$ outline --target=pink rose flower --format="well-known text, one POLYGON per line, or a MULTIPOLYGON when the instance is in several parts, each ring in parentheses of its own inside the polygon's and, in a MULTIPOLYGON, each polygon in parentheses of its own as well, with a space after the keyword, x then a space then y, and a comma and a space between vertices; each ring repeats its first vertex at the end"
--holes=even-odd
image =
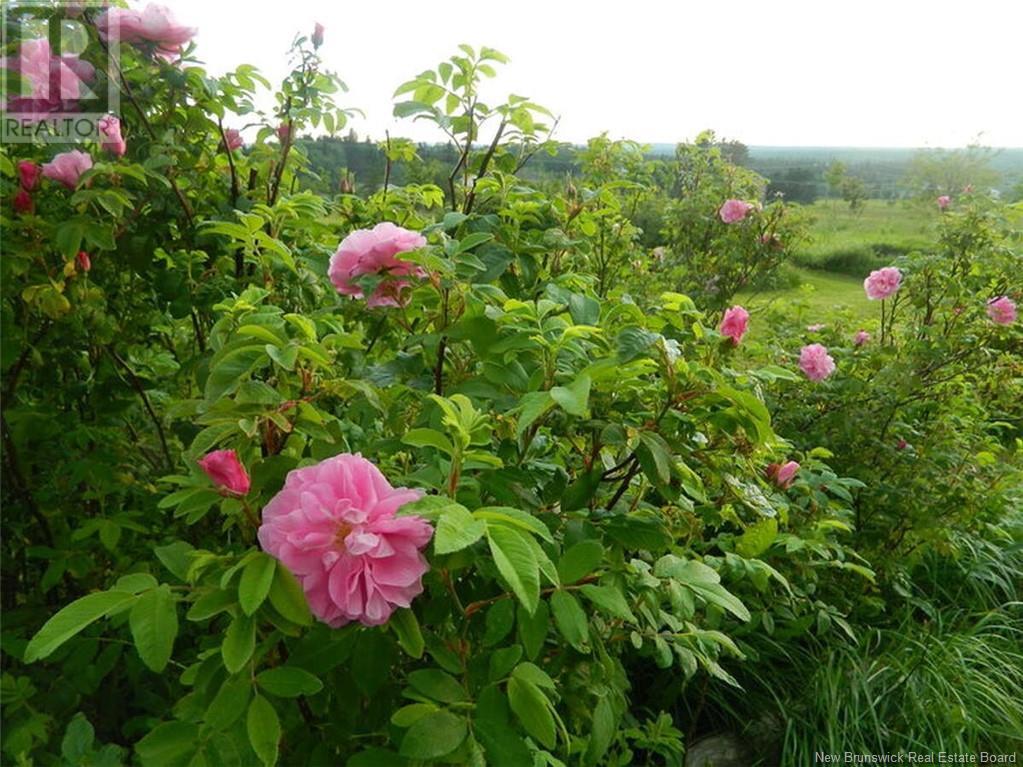
POLYGON ((321 46, 324 40, 324 35, 325 29, 323 25, 317 22, 315 24, 311 39, 313 46, 317 48, 321 46))
POLYGON ((744 201, 736 199, 729 199, 723 204, 719 210, 719 216, 724 223, 729 224, 743 220, 747 214, 754 206, 744 201))
POLYGON ((96 25, 103 40, 109 39, 111 28, 118 27, 121 41, 136 44, 153 44, 156 55, 166 60, 170 60, 180 56, 186 43, 198 32, 196 28, 185 26, 176 21, 171 11, 163 5, 149 4, 141 11, 118 8, 112 8, 102 14, 97 20, 96 25))
POLYGON ((86 251, 79 251, 76 256, 76 265, 83 271, 88 273, 91 269, 91 259, 89 255, 86 251))
POLYGON ((733 345, 738 346, 748 329, 749 319, 749 313, 741 306, 736 305, 725 311, 724 315, 719 328, 722 335, 731 338, 733 345))
POLYGON ((79 110, 77 101, 84 93, 84 82, 90 82, 94 77, 95 71, 92 65, 72 55, 54 56, 47 38, 34 38, 22 41, 15 56, 0 60, 0 67, 19 73, 24 91, 9 98, 5 108, 18 119, 39 120, 54 112, 69 112, 79 110))
MULTIPOLYGON (((228 128, 224 130, 224 138, 226 141, 226 147, 229 151, 233 151, 244 146, 244 142, 238 129, 228 128)), ((224 146, 225 141, 221 141, 221 145, 224 146)))
POLYGON ((410 281, 398 278, 410 276, 421 278, 426 277, 426 272, 420 266, 397 258, 398 254, 424 247, 427 240, 420 234, 397 226, 390 222, 382 222, 369 230, 357 230, 351 233, 343 240, 330 260, 328 275, 339 293, 360 298, 364 295, 356 279, 365 275, 378 275, 384 278, 367 301, 369 307, 389 306, 394 307, 402 305, 401 291, 410 286, 410 281))
POLYGON ((870 333, 864 330, 859 330, 854 337, 854 345, 858 347, 862 346, 870 342, 871 338, 870 333))
POLYGON ((25 160, 21 160, 18 164, 19 183, 22 189, 28 191, 35 189, 38 184, 41 173, 40 166, 31 161, 25 160))
POLYGON ((995 323, 1001 325, 1011 325, 1017 320, 1017 308, 1015 303, 1011 299, 1006 296, 1000 296, 989 301, 987 305, 987 313, 990 319, 995 323))
POLYGON ((359 454, 341 454, 315 465, 289 472, 283 489, 264 507, 258 537, 262 548, 281 562, 300 580, 313 615, 334 628, 355 620, 369 626, 385 624, 397 607, 407 607, 423 590, 421 579, 430 566, 420 552, 429 542, 434 531, 427 521, 417 516, 395 516, 400 507, 422 496, 418 490, 392 487, 377 467, 359 454))
POLYGON ((93 166, 91 156, 78 150, 72 150, 57 155, 48 163, 42 165, 42 175, 63 184, 69 189, 75 189, 82 174, 93 166))
POLYGON ((276 128, 276 134, 280 142, 284 144, 288 142, 290 138, 292 129, 290 124, 287 122, 283 122, 276 128))
POLYGON ((937 198, 937 204, 939 209, 944 210, 948 208, 951 202, 951 198, 947 195, 942 195, 937 198))
POLYGON ((779 488, 786 489, 791 486, 800 467, 799 463, 795 461, 790 461, 784 464, 771 463, 767 468, 766 474, 779 488))
POLYGON ((835 362, 823 345, 815 343, 803 347, 800 352, 799 365, 804 374, 812 381, 821 381, 830 376, 836 369, 835 362))
POLYGON ((898 441, 896 446, 898 450, 905 450, 909 446, 907 441, 901 437, 898 441))
POLYGON ((243 496, 249 493, 250 485, 250 479, 235 450, 231 449, 210 452, 197 462, 200 467, 217 487, 229 494, 237 496, 243 496))
POLYGON ((894 294, 899 289, 902 277, 900 270, 894 267, 885 267, 881 269, 872 271, 863 283, 867 297, 871 300, 883 300, 894 294))
POLYGON ((12 204, 15 211, 20 214, 32 213, 34 209, 34 202, 30 193, 25 188, 19 188, 12 200, 12 204))
POLYGON ((112 115, 106 115, 98 120, 97 126, 101 136, 101 147, 106 150, 119 157, 124 155, 127 148, 126 143, 121 133, 120 119, 112 115))

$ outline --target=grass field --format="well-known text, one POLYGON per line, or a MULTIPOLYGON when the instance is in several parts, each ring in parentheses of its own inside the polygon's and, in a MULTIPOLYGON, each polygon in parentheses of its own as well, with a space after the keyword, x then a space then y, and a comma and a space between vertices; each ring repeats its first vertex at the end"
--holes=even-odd
POLYGON ((837 200, 825 200, 806 207, 813 217, 810 235, 812 240, 801 248, 794 261, 800 266, 857 276, 883 265, 892 257, 933 243, 939 217, 938 209, 919 202, 868 200, 858 212, 851 211, 847 203, 837 200))
POLYGON ((807 323, 815 323, 836 315, 846 315, 852 320, 864 322, 877 316, 877 304, 868 300, 864 293, 862 278, 814 269, 797 268, 793 270, 799 279, 800 287, 743 294, 738 297, 742 303, 750 309, 761 308, 773 303, 785 302, 792 305, 793 311, 798 312, 807 323))

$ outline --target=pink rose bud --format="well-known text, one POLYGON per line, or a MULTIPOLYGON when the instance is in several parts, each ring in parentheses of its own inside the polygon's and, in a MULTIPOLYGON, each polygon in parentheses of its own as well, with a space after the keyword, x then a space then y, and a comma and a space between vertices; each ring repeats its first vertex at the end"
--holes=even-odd
POLYGON ((323 25, 317 22, 314 27, 314 30, 311 37, 311 41, 316 48, 320 47, 323 43, 324 39, 324 33, 325 29, 323 25))
POLYGON ((729 199, 723 204, 719 210, 719 215, 722 221, 727 224, 735 223, 744 219, 748 213, 754 206, 744 201, 736 199, 729 199))
POLYGON ((14 196, 12 202, 14 210, 20 214, 32 213, 34 209, 34 203, 31 195, 25 188, 19 188, 18 192, 14 196))
POLYGON ((897 443, 897 449, 902 450, 906 449, 908 446, 908 442, 904 439, 900 438, 897 443))
POLYGON ((91 260, 89 254, 84 251, 79 251, 76 256, 76 261, 77 265, 82 271, 87 272, 91 270, 91 260))
POLYGON ((26 191, 32 191, 38 184, 41 173, 40 166, 31 161, 25 160, 21 160, 18 164, 18 168, 19 180, 21 188, 26 191))
POLYGON ((811 381, 820 381, 826 379, 835 371, 836 367, 834 360, 828 353, 827 348, 820 344, 815 343, 802 347, 798 364, 804 373, 811 381))
POLYGON ((276 134, 281 143, 284 144, 288 142, 290 138, 292 129, 290 124, 286 122, 279 124, 276 130, 276 134))
POLYGON ((864 289, 869 300, 883 300, 897 292, 900 286, 902 277, 900 270, 894 267, 887 267, 871 272, 864 282, 864 289))
POLYGON ((76 149, 56 155, 51 162, 42 165, 42 175, 56 181, 73 190, 78 184, 81 175, 93 166, 91 156, 76 149))
POLYGON ((990 319, 995 323, 1001 325, 1011 325, 1017 320, 1017 308, 1015 303, 1011 299, 1006 296, 1000 296, 989 301, 987 305, 987 313, 990 319))
POLYGON ((790 461, 784 464, 773 463, 768 466, 766 471, 767 477, 773 481, 779 488, 786 489, 792 485, 796 475, 800 468, 800 464, 795 461, 790 461))
POLYGON ((398 608, 407 608, 423 590, 422 578, 430 566, 421 552, 430 542, 434 531, 428 521, 417 515, 396 516, 401 507, 422 497, 419 490, 392 486, 378 468, 360 455, 344 453, 289 473, 280 491, 262 510, 258 539, 262 549, 291 571, 301 584, 311 611, 320 620, 335 629, 355 620, 367 626, 383 625, 398 608))
POLYGON ((226 147, 229 151, 233 151, 244 146, 244 142, 238 130, 231 128, 224 129, 224 141, 221 142, 221 146, 224 146, 226 142, 226 147))
POLYGON ((230 494, 242 497, 248 493, 250 486, 250 479, 235 450, 231 449, 211 452, 198 461, 198 464, 216 486, 230 494))
POLYGON ((99 119, 97 124, 101 137, 101 147, 118 157, 124 156, 127 148, 125 141, 122 136, 120 122, 118 118, 112 115, 108 115, 99 119))
POLYGON ((870 333, 864 330, 859 330, 854 337, 854 345, 858 347, 866 344, 870 342, 871 338, 870 333))
POLYGON ((944 210, 948 208, 951 202, 951 198, 947 195, 942 195, 937 198, 937 204, 939 209, 944 210))
POLYGON ((719 328, 722 335, 731 339, 734 346, 738 346, 748 329, 749 321, 749 313, 741 306, 736 305, 730 308, 725 312, 719 328))

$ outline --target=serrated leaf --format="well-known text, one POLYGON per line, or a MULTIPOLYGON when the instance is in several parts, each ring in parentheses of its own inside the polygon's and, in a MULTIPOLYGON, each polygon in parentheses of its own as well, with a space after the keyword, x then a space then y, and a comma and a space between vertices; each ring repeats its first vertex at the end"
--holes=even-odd
POLYGON ((553 749, 556 744, 556 731, 554 719, 546 697, 536 685, 524 679, 514 676, 509 679, 507 689, 509 705, 527 733, 533 737, 547 749, 553 749))
POLYGON ((77 634, 96 620, 135 600, 135 596, 129 593, 117 591, 91 593, 75 601, 63 608, 47 621, 29 642, 25 650, 24 659, 27 664, 47 657, 69 639, 77 634))
POLYGON ((243 570, 238 589, 239 604, 246 615, 253 615, 268 595, 275 575, 276 560, 260 551, 255 558, 249 561, 243 570))
POLYGON ((234 674, 244 667, 251 657, 255 646, 255 622, 250 616, 238 615, 233 620, 226 631, 221 648, 224 665, 230 673, 234 674))
POLYGON ((403 737, 400 749, 401 756, 424 760, 437 759, 451 753, 460 746, 466 737, 468 730, 465 719, 447 711, 439 711, 423 717, 414 722, 403 737))
POLYGON ((277 763, 278 751, 278 745, 281 731, 279 719, 275 709, 265 698, 256 694, 249 705, 246 721, 246 727, 250 744, 264 766, 271 767, 277 763))
POLYGON ((152 670, 158 673, 162 672, 170 658, 178 631, 178 619, 175 599, 168 586, 162 586, 142 594, 135 603, 129 615, 130 628, 136 648, 143 662, 152 670))
POLYGON ((567 642, 580 652, 589 653, 589 626, 586 614, 573 595, 565 590, 558 590, 553 593, 550 600, 552 612, 556 626, 567 642))
POLYGON ((297 667, 281 666, 260 672, 256 677, 257 684, 265 691, 278 697, 294 698, 304 695, 313 695, 320 691, 323 687, 321 680, 306 670, 297 667))
POLYGON ((302 626, 312 625, 312 617, 302 588, 295 577, 285 567, 276 567, 268 594, 270 602, 275 609, 285 618, 295 624, 302 626))
POLYGON ((490 550, 498 570, 527 611, 531 613, 535 611, 539 600, 539 569, 534 553, 520 533, 513 529, 496 524, 487 524, 487 536, 490 550))
POLYGON ((446 554, 461 550, 475 543, 486 531, 487 526, 485 522, 474 517, 463 506, 456 504, 450 504, 441 511, 434 538, 434 551, 439 554, 446 554))
POLYGON ((400 646, 410 657, 421 658, 425 648, 425 643, 417 617, 410 608, 396 610, 387 624, 394 630, 400 646))
POLYGON ((562 583, 569 584, 574 583, 592 572, 600 565, 604 553, 604 549, 601 543, 595 540, 584 540, 575 544, 565 551, 558 563, 558 572, 562 583))

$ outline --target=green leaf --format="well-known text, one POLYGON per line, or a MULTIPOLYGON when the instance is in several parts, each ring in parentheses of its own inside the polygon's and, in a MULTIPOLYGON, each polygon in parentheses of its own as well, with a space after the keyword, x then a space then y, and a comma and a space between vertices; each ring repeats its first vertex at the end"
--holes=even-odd
POLYGON ((520 605, 517 610, 517 621, 519 637, 523 645, 526 657, 531 660, 537 658, 544 644, 549 628, 550 615, 548 606, 546 602, 540 602, 535 612, 531 615, 520 605))
POLYGON ((585 653, 589 653, 588 638, 589 628, 586 614, 573 595, 565 590, 557 590, 550 596, 551 608, 555 623, 559 631, 569 644, 579 651, 585 653))
POLYGON ((80 764, 84 762, 84 758, 93 750, 92 745, 94 741, 94 728, 84 714, 77 712, 68 725, 61 746, 61 755, 72 764, 80 764))
POLYGON ((417 428, 407 432, 402 439, 402 443, 408 445, 415 447, 434 447, 440 450, 447 455, 451 456, 455 449, 448 437, 442 433, 436 430, 428 428, 417 428))
POLYGON ((172 544, 154 548, 154 552, 162 564, 181 581, 187 582, 187 574, 191 557, 194 547, 189 543, 182 541, 176 541, 172 544))
POLYGON ((594 709, 592 727, 584 758, 585 765, 595 765, 599 764, 613 741, 617 726, 612 706, 607 696, 603 696, 598 701, 594 709))
POLYGON ((178 721, 173 721, 160 724, 152 730, 134 746, 143 767, 185 767, 194 753, 199 739, 199 726, 193 723, 178 721))
POLYGON ((640 444, 637 448, 636 453, 644 472, 651 482, 660 487, 669 485, 672 477, 674 460, 670 448, 662 437, 654 432, 646 431, 639 432, 640 444))
POLYGON ((549 542, 553 542, 553 538, 549 530, 539 519, 528 513, 512 507, 495 506, 491 507, 483 507, 473 512, 473 516, 479 519, 492 520, 504 523, 511 526, 530 531, 549 542))
POLYGON ((279 719, 275 709, 265 698, 257 694, 253 698, 249 706, 246 721, 246 727, 250 744, 264 766, 271 767, 277 763, 278 753, 278 744, 281 732, 279 719))
POLYGON ((239 602, 243 611, 247 615, 253 615, 268 595, 275 575, 276 560, 262 552, 258 552, 254 558, 250 560, 243 570, 238 590, 239 602))
POLYGON ((600 542, 592 539, 580 541, 565 551, 558 564, 558 572, 562 583, 569 584, 574 583, 592 572, 600 565, 604 552, 604 548, 600 542))
POLYGON ((443 508, 437 525, 434 540, 434 549, 437 554, 446 554, 461 550, 475 543, 486 531, 487 526, 484 521, 474 518, 462 505, 452 504, 443 508))
POLYGON ((203 621, 229 609, 237 603, 235 594, 227 590, 215 589, 197 598, 185 617, 190 621, 203 621))
POLYGON ((233 674, 242 669, 251 657, 255 646, 255 622, 251 617, 240 615, 235 617, 226 632, 221 648, 224 664, 228 671, 233 674))
POLYGON ((513 529, 494 524, 487 524, 487 536, 490 550, 498 570, 527 611, 531 613, 536 610, 539 599, 539 568, 533 551, 520 533, 513 529))
POLYGON ((485 622, 485 630, 482 642, 484 646, 491 646, 495 645, 505 638, 511 631, 514 625, 516 605, 512 600, 500 600, 491 606, 487 612, 485 622))
POLYGON ((323 687, 321 680, 309 672, 301 668, 286 666, 281 666, 263 671, 257 675, 256 681, 263 690, 278 697, 294 698, 304 695, 313 695, 320 691, 323 687))
POLYGON ((412 658, 421 658, 425 648, 425 642, 415 613, 410 609, 400 609, 393 614, 388 623, 397 636, 398 642, 402 649, 412 658))
POLYGON ((584 374, 567 386, 555 386, 550 391, 551 398, 571 415, 582 417, 588 417, 588 403, 591 384, 591 379, 584 374))
POLYGON ((307 626, 312 624, 312 617, 302 588, 295 577, 285 567, 276 567, 269 591, 269 598, 272 605, 284 618, 300 626, 307 626))
POLYGON ((530 662, 525 662, 518 665, 512 675, 523 680, 528 681, 540 688, 544 688, 554 691, 556 687, 555 683, 551 677, 539 667, 530 662))
POLYGON ((205 397, 207 401, 214 402, 231 393, 241 384, 243 379, 266 358, 265 347, 261 345, 250 345, 231 350, 222 357, 208 376, 205 387, 205 397))
POLYGON ((685 584, 707 602, 717 605, 731 613, 742 621, 748 621, 752 618, 750 612, 740 600, 719 584, 696 583, 685 584))
POLYGON ((162 672, 170 658, 178 631, 178 619, 175 599, 169 588, 165 585, 149 591, 140 596, 130 611, 129 620, 131 631, 136 648, 145 665, 157 673, 162 672))
POLYGON ((527 733, 533 737, 547 749, 553 749, 556 744, 556 733, 555 722, 546 697, 536 685, 524 679, 514 676, 509 679, 507 689, 509 705, 527 733))
POLYGON ((421 669, 410 673, 407 678, 411 686, 420 693, 434 700, 445 703, 453 703, 467 700, 467 694, 459 682, 451 675, 438 669, 421 669))
POLYGON ((777 517, 770 517, 763 519, 748 527, 736 542, 736 553, 745 558, 751 559, 757 557, 769 548, 777 537, 778 527, 777 517))
POLYGON ((481 244, 494 239, 494 235, 490 233, 480 232, 474 232, 462 238, 449 256, 456 256, 465 252, 481 244))
POLYGON ((401 755, 409 758, 426 760, 439 758, 451 753, 460 746, 465 739, 468 732, 466 720, 447 711, 439 711, 421 718, 412 724, 403 737, 400 749, 401 755))
POLYGON ((215 730, 220 731, 225 730, 237 721, 247 709, 252 693, 252 679, 246 675, 236 675, 227 678, 223 683, 207 709, 203 720, 215 730))
POLYGON ((75 601, 60 610, 43 625, 39 631, 29 642, 25 650, 24 661, 30 663, 47 657, 69 639, 77 634, 96 620, 135 600, 135 596, 127 592, 111 591, 90 594, 75 601))
POLYGON ((583 595, 589 600, 612 616, 635 622, 636 618, 632 612, 623 593, 616 588, 589 584, 585 584, 580 589, 583 595))

